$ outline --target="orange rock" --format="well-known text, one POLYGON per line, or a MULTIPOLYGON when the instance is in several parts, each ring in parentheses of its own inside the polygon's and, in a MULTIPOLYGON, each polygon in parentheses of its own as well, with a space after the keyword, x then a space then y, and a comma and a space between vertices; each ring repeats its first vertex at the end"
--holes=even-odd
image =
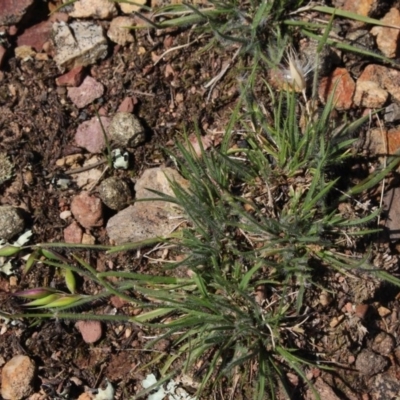
POLYGON ((319 87, 318 91, 321 101, 325 103, 334 90, 335 91, 334 100, 335 108, 339 110, 347 110, 351 108, 353 103, 353 98, 356 86, 354 81, 348 72, 345 68, 336 68, 331 74, 330 76, 322 78, 319 87))
POLYGON ((371 16, 378 6, 379 0, 337 0, 334 2, 334 6, 342 9, 343 10, 350 11, 363 16, 371 16))
POLYGON ((389 92, 394 99, 400 102, 400 71, 395 69, 373 64, 369 64, 364 70, 358 79, 357 84, 362 82, 367 81, 373 82, 377 84, 379 88, 384 89, 389 92))

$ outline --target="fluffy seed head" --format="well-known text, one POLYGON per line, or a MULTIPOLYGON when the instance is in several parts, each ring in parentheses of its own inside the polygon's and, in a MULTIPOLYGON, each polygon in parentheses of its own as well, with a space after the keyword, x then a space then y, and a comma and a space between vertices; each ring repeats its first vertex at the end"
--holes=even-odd
POLYGON ((307 80, 307 76, 313 71, 314 67, 310 60, 302 60, 296 52, 292 46, 287 49, 285 58, 288 66, 289 67, 282 70, 283 75, 285 80, 292 85, 299 91, 304 91, 306 88, 307 80))

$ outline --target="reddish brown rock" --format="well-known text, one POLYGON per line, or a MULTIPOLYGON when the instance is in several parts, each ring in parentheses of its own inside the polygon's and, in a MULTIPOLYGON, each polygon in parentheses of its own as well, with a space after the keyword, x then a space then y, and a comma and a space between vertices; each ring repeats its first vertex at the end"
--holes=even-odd
POLYGON ((330 76, 322 78, 320 83, 319 90, 319 96, 321 100, 325 103, 334 90, 334 100, 335 108, 339 110, 347 110, 351 108, 353 103, 353 98, 355 90, 355 83, 348 72, 345 68, 336 68, 331 74, 330 76))
POLYGON ((104 92, 104 87, 101 83, 96 81, 93 77, 87 76, 79 87, 68 88, 68 96, 71 100, 78 108, 82 108, 90 104, 96 99, 102 96, 104 92))
POLYGON ((4 25, 8 26, 19 23, 26 13, 29 8, 34 2, 34 0, 1 0, 0 11, 0 26, 4 25))
POLYGON ((17 38, 17 46, 29 46, 33 48, 38 52, 42 51, 43 46, 46 42, 50 40, 52 28, 52 23, 49 21, 45 21, 38 24, 28 28, 17 38))
POLYGON ((118 296, 112 296, 110 299, 110 301, 113 306, 114 307, 118 309, 122 308, 125 305, 129 303, 124 299, 118 296))
POLYGON ((83 232, 79 225, 74 221, 68 227, 64 229, 64 241, 67 243, 72 243, 79 244, 82 242, 82 238, 83 232))
MULTIPOLYGON (((376 42, 378 47, 386 57, 390 58, 394 58, 398 56, 399 48, 400 30, 395 28, 391 28, 379 26, 375 26, 370 31, 372 35, 376 36, 376 42)), ((388 25, 396 26, 400 26, 400 11, 396 8, 391 8, 387 14, 380 21, 388 25)))
POLYGON ((369 308, 368 304, 359 304, 355 306, 354 312, 355 316, 363 320, 367 313, 369 308))
POLYGON ((94 343, 98 341, 101 337, 102 335, 102 327, 100 322, 98 321, 93 321, 81 320, 83 321, 78 321, 75 325, 76 327, 80 332, 84 341, 87 343, 94 343))
POLYGON ((84 75, 84 68, 81 66, 79 66, 74 68, 70 71, 56 78, 56 84, 59 86, 63 86, 74 87, 79 86, 82 82, 84 75))
POLYGON ((83 227, 88 228, 97 227, 103 225, 103 210, 101 200, 94 196, 92 196, 86 192, 82 192, 82 193, 74 197, 71 203, 71 211, 76 219, 83 227))

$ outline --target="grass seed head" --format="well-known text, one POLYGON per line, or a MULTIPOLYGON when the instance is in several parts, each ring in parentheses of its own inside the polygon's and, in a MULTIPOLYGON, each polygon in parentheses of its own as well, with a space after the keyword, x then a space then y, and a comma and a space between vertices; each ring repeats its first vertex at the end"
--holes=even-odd
POLYGON ((282 73, 285 80, 292 85, 299 91, 305 91, 307 86, 307 76, 314 70, 314 66, 310 60, 302 60, 291 45, 286 52, 285 60, 286 58, 287 67, 282 69, 282 73))

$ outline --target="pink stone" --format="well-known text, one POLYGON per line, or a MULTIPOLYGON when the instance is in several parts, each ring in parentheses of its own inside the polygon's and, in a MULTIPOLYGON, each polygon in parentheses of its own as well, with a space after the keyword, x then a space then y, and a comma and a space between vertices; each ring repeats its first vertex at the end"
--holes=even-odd
POLYGON ((9 26, 8 30, 8 34, 11 36, 15 36, 18 32, 18 27, 16 25, 12 25, 10 26, 9 26))
POLYGON ((85 148, 88 151, 93 154, 101 153, 105 148, 105 141, 103 128, 107 134, 111 119, 107 117, 100 117, 103 127, 102 127, 97 117, 93 117, 93 118, 80 124, 77 129, 75 136, 75 141, 77 146, 85 148))
POLYGON ((135 103, 132 97, 125 97, 123 101, 121 103, 118 108, 118 112, 123 112, 132 113, 134 108, 135 103))
POLYGON ((67 86, 74 87, 79 86, 82 82, 84 74, 84 68, 81 66, 79 66, 74 68, 70 71, 56 78, 56 84, 59 86, 67 86))
POLYGON ((102 204, 100 199, 94 196, 90 195, 86 192, 83 192, 78 195, 74 197, 71 203, 71 211, 76 219, 83 227, 88 228, 97 227, 103 225, 103 211, 102 204))
POLYGON ((74 243, 79 244, 82 242, 82 238, 83 232, 79 225, 74 221, 69 226, 64 229, 64 241, 67 243, 74 243))
POLYGON ((68 95, 71 100, 78 108, 82 108, 90 104, 96 99, 102 96, 104 92, 104 86, 93 78, 89 76, 87 76, 79 87, 68 88, 68 95))
POLYGON ((102 327, 100 321, 93 321, 81 320, 76 323, 75 326, 80 332, 84 341, 87 343, 94 343, 98 341, 101 337, 102 335, 102 327))
POLYGON ((331 74, 330 76, 322 78, 320 83, 319 90, 319 95, 322 101, 326 102, 333 91, 335 91, 334 100, 335 108, 339 110, 347 110, 351 108, 353 103, 353 97, 355 90, 355 83, 348 72, 345 68, 336 68, 331 74))
POLYGON ((33 48, 38 52, 42 51, 44 44, 51 39, 52 23, 49 21, 45 21, 40 23, 26 29, 17 39, 17 45, 20 46, 25 46, 23 45, 29 46, 33 48))

